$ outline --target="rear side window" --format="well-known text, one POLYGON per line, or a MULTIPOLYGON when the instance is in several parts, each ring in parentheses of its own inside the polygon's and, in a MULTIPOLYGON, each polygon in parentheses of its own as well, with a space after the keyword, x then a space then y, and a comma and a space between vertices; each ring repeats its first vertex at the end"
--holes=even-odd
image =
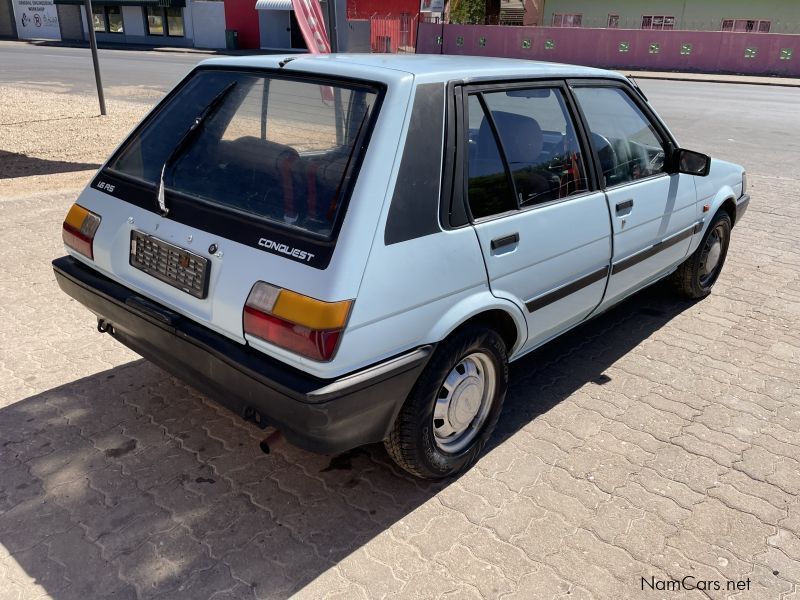
POLYGON ((469 136, 468 141, 468 198, 473 218, 479 218, 564 198, 589 190, 585 162, 563 92, 560 88, 535 87, 491 92, 476 93, 469 96, 468 111, 469 136))
POLYGON ((468 177, 468 191, 469 205, 473 218, 477 219, 517 209, 513 192, 505 165, 502 159, 494 132, 477 95, 470 95, 468 105, 470 129, 468 177))
POLYGON ((514 181, 519 203, 522 207, 563 198, 573 194, 587 191, 588 185, 582 155, 575 131, 561 89, 532 88, 484 94, 485 101, 494 119, 514 181))
POLYGON ((110 169, 146 183, 159 185, 163 169, 166 194, 176 193, 325 237, 330 237, 366 136, 378 96, 378 90, 367 86, 336 85, 255 73, 207 70, 198 72, 122 149, 109 163, 110 169), (183 147, 181 141, 197 118, 206 115, 183 147))

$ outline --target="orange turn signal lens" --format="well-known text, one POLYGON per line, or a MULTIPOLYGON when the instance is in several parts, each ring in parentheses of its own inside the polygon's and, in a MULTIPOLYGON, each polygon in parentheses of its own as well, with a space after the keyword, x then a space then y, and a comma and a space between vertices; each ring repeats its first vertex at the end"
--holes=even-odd
POLYGON ((338 329, 344 326, 350 311, 351 301, 330 302, 324 302, 284 289, 279 294, 272 310, 273 315, 288 321, 316 330, 323 330, 338 329))

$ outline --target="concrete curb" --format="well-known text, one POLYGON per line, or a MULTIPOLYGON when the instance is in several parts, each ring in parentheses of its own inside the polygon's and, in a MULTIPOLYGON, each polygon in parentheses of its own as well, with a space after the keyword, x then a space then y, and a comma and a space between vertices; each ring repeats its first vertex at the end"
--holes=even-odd
MULTIPOLYGON (((127 50, 147 52, 148 51, 181 54, 191 54, 227 56, 239 56, 273 54, 291 54, 296 52, 288 51, 274 52, 258 49, 243 49, 239 50, 223 49, 209 49, 185 47, 140 45, 128 44, 111 44, 98 42, 98 48, 102 50, 118 50, 123 51, 127 50)), ((20 40, 11 39, 0 39, 0 43, 12 42, 31 45, 36 47, 71 48, 88 49, 88 42, 74 41, 20 40)))
POLYGON ((674 81, 752 85, 783 87, 800 88, 800 79, 763 76, 731 75, 715 74, 685 73, 657 72, 648 72, 614 69, 618 72, 636 79, 648 79, 674 81))

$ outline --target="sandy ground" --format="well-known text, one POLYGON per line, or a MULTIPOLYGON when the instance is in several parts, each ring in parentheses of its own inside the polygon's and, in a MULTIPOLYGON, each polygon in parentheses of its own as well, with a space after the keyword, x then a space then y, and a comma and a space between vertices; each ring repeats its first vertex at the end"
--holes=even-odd
MULTIPOLYGON (((48 191, 79 189, 91 178, 92 174, 148 111, 151 105, 137 101, 111 101, 107 102, 108 116, 100 116, 96 97, 71 94, 67 94, 56 85, 44 90, 40 87, 0 86, 0 201, 37 194, 48 191)), ((145 90, 154 103, 162 95, 158 92, 145 90)))

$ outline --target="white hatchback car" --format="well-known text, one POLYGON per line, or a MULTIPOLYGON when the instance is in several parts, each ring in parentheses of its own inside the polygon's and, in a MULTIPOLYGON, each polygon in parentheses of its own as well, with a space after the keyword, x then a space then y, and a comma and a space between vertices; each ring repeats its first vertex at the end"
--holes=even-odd
POLYGON ((680 291, 695 299, 708 294, 723 266, 732 228, 748 204, 743 168, 682 149, 634 84, 616 73, 580 67, 504 59, 433 56, 332 55, 213 59, 200 64, 139 125, 100 170, 65 218, 63 236, 69 255, 53 262, 60 288, 98 315, 98 328, 255 423, 276 426, 292 443, 317 452, 334 453, 381 440, 397 463, 418 477, 441 478, 463 470, 475 460, 497 422, 507 387, 508 363, 670 273, 680 291))

